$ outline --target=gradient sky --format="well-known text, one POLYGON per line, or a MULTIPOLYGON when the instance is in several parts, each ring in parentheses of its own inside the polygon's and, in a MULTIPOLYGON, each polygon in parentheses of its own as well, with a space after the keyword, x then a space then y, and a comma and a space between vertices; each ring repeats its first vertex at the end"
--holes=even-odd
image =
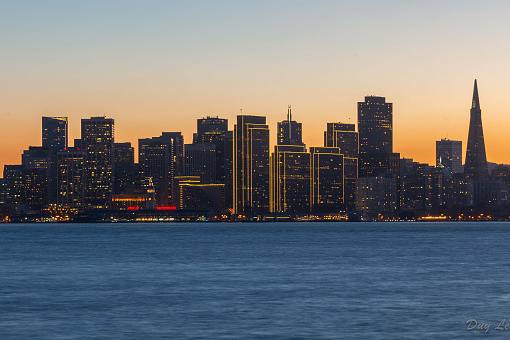
POLYGON ((274 139, 275 123, 285 117, 287 104, 292 104, 295 119, 304 123, 304 138, 307 145, 321 145, 326 122, 337 121, 356 122, 356 103, 369 94, 385 96, 394 104, 394 149, 403 156, 430 163, 434 162, 435 140, 446 137, 466 141, 468 128, 473 79, 478 77, 488 161, 510 163, 509 145, 510 107, 510 1, 358 1, 237 0, 227 1, 76 0, 46 1, 0 0, 0 164, 19 163, 22 150, 30 145, 40 145, 41 115, 70 116, 70 139, 79 137, 80 118, 96 115, 107 115, 116 119, 116 140, 136 142, 138 138, 159 135, 161 131, 181 130, 189 143, 198 117, 216 115, 233 119, 242 107, 247 114, 267 115, 274 139))

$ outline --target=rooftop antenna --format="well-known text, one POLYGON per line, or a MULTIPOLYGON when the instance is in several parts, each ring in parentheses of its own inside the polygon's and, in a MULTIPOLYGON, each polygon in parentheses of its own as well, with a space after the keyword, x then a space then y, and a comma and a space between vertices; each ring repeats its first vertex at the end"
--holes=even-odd
POLYGON ((289 122, 292 120, 292 114, 291 109, 292 111, 291 106, 292 105, 288 105, 288 111, 287 118, 289 122))

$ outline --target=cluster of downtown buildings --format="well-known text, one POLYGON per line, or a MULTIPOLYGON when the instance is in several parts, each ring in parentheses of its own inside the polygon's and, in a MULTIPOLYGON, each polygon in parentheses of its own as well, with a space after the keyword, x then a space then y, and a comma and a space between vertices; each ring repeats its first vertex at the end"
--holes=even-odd
POLYGON ((231 132, 227 119, 212 117, 198 119, 192 144, 185 144, 181 132, 163 132, 160 136, 138 139, 138 163, 135 163, 134 148, 130 143, 119 143, 114 140, 114 120, 106 117, 94 117, 81 120, 81 138, 74 140, 74 146, 68 146, 68 120, 64 117, 42 117, 42 146, 30 147, 22 153, 22 165, 4 165, 4 176, 0 181, 0 215, 4 221, 57 221, 80 220, 109 221, 165 221, 172 220, 331 219, 373 220, 418 219, 507 218, 510 213, 510 166, 489 164, 486 159, 478 91, 475 81, 465 164, 462 164, 462 142, 444 139, 436 142, 436 165, 432 166, 403 158, 393 150, 393 107, 384 97, 368 96, 358 104, 358 124, 340 123, 327 123, 322 146, 306 146, 302 139, 302 124, 293 119, 290 106, 286 118, 277 124, 277 143, 272 151, 270 145, 270 129, 264 116, 239 115, 231 132))

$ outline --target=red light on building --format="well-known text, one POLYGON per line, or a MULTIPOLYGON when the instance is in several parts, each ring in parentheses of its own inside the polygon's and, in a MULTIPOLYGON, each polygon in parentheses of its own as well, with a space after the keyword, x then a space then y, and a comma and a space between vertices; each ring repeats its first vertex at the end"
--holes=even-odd
POLYGON ((128 206, 127 209, 129 211, 136 211, 140 210, 140 207, 138 206, 128 206))
POLYGON ((176 211, 177 209, 177 207, 175 206, 157 206, 155 209, 158 211, 176 211))

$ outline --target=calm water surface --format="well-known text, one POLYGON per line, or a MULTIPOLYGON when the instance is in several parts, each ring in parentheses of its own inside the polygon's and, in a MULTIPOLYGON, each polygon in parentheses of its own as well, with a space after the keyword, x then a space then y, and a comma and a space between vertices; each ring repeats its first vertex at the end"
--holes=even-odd
POLYGON ((37 338, 121 338, 144 339, 156 338, 295 339, 433 339, 510 338, 510 224, 500 223, 399 224, 316 223, 210 224, 0 225, 0 339, 37 338), (467 320, 489 323, 488 332, 467 329, 467 320), (506 318, 509 330, 496 329, 497 324, 506 318))

